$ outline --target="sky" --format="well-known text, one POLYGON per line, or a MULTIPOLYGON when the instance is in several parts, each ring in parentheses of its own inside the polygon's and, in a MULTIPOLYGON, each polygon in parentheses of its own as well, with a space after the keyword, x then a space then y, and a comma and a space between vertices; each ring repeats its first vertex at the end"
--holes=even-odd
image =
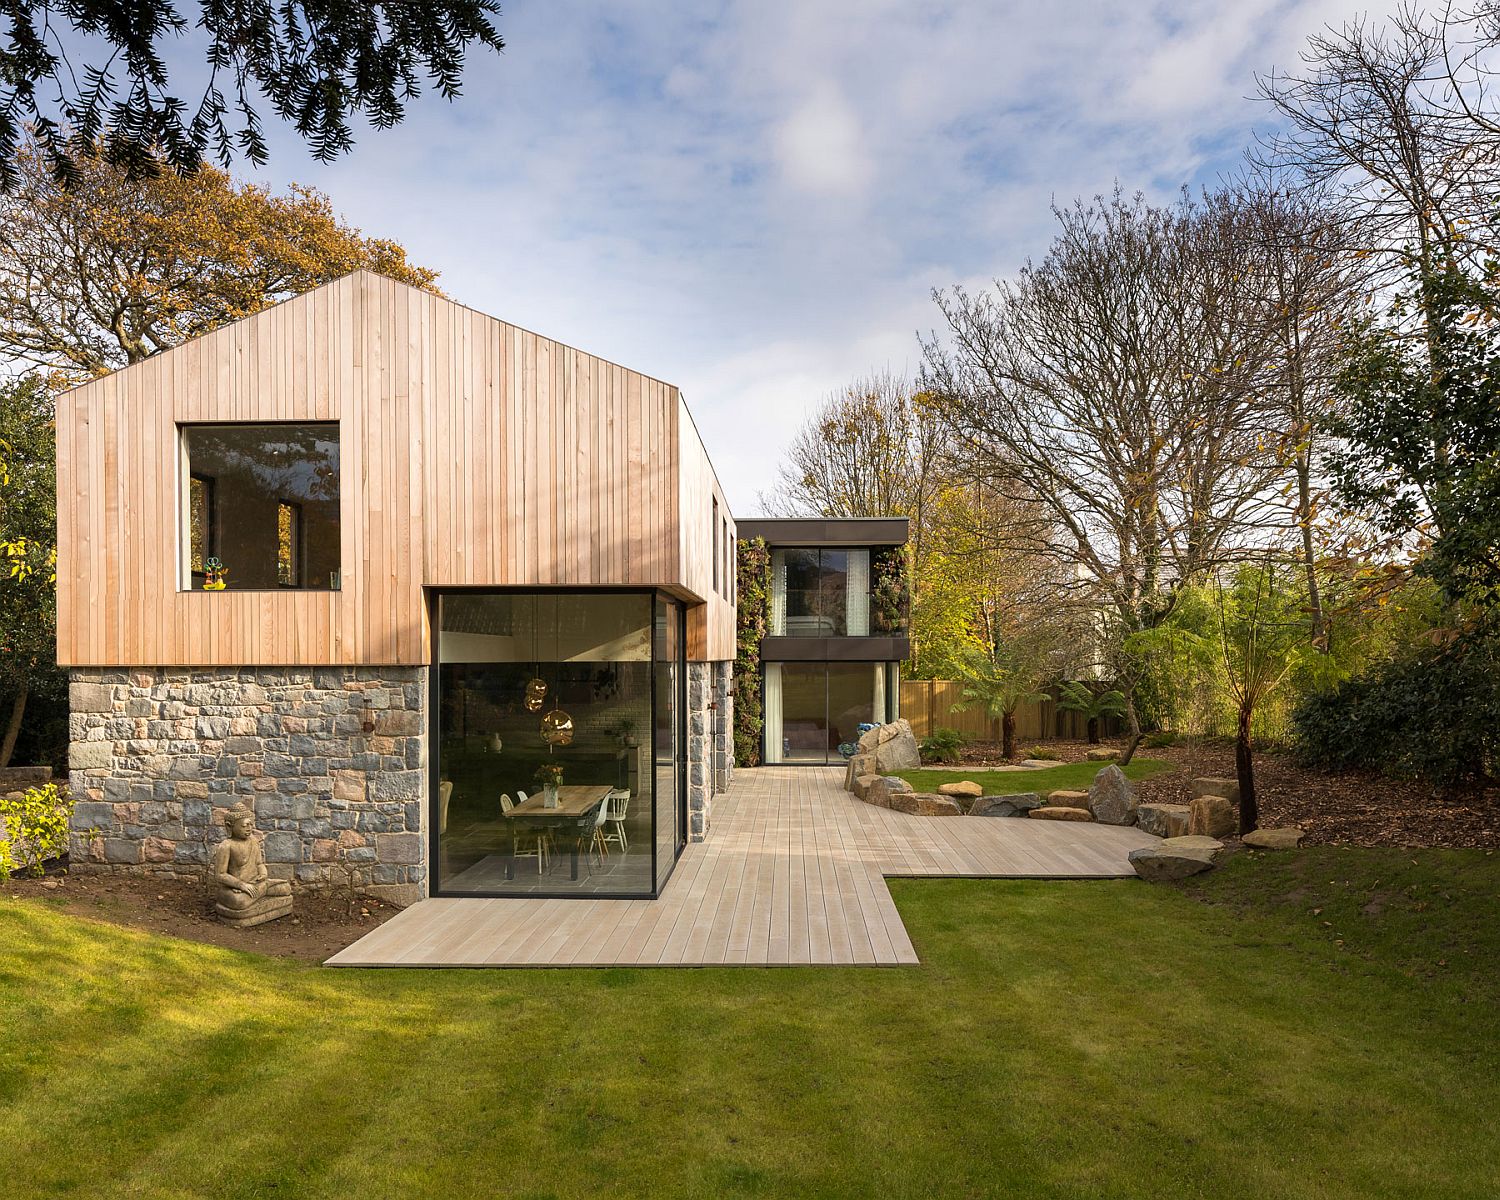
POLYGON ((1231 171, 1270 113, 1253 98, 1256 74, 1292 65, 1309 34, 1354 15, 1351 0, 985 3, 865 0, 761 0, 690 5, 654 0, 562 4, 511 0, 498 20, 508 49, 472 55, 457 102, 425 95, 396 130, 364 133, 350 156, 319 166, 289 132, 277 133, 269 167, 236 173, 280 186, 294 180, 323 188, 346 218, 369 234, 398 238, 416 262, 441 271, 440 287, 463 303, 680 386, 737 515, 755 515, 790 436, 824 395, 873 370, 916 371, 919 335, 937 324, 932 288, 983 286, 1045 252, 1052 228, 1049 206, 1123 187, 1162 200, 1231 171))

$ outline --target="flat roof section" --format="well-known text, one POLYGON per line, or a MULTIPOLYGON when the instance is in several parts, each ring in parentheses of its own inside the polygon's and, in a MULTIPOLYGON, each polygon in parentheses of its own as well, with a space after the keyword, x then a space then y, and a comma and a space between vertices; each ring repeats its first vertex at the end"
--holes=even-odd
POLYGON ((904 517, 830 518, 810 517, 806 518, 742 518, 737 521, 738 537, 743 540, 762 538, 771 546, 867 546, 904 544, 909 538, 909 519, 904 517))

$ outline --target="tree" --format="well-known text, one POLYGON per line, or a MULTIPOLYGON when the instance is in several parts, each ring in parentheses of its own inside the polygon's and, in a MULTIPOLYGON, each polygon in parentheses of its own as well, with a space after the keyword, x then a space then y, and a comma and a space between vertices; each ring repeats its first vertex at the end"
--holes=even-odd
POLYGON ((166 172, 136 182, 101 153, 81 156, 74 184, 64 188, 50 175, 41 146, 27 143, 16 160, 17 185, 0 199, 0 353, 59 374, 67 384, 119 368, 364 266, 420 287, 432 287, 437 273, 412 265, 399 243, 365 236, 338 218, 326 196, 296 184, 283 196, 256 185, 235 183, 227 174, 209 166, 186 178, 166 172))
POLYGON ((875 372, 826 397, 797 431, 782 458, 775 490, 760 500, 768 512, 790 516, 858 517, 907 516, 912 524, 911 544, 914 556, 920 559, 929 505, 943 482, 945 435, 940 417, 926 397, 914 391, 908 381, 887 372, 875 372))
POLYGON ((1003 626, 995 628, 992 639, 984 645, 968 647, 963 653, 956 672, 965 700, 953 708, 957 712, 980 706, 988 716, 1001 721, 1002 757, 1015 758, 1015 715, 1021 704, 1044 698, 1041 687, 1066 672, 1073 641, 1068 629, 1042 614, 1012 611, 1004 615, 1003 626))
POLYGON ((0 49, 0 189, 9 190, 20 181, 11 159, 29 122, 55 176, 68 181, 99 139, 107 162, 136 182, 166 167, 188 176, 210 158, 227 167, 237 151, 258 166, 269 159, 257 106, 259 96, 304 139, 318 161, 330 161, 354 145, 351 118, 361 114, 377 130, 400 123, 408 102, 420 94, 424 78, 450 101, 459 93, 466 50, 473 43, 499 52, 504 44, 491 19, 500 11, 496 0, 454 0, 441 4, 384 3, 336 4, 273 0, 204 0, 188 7, 169 0, 51 4, 35 0, 13 0, 5 6, 7 37, 0 49), (196 99, 184 92, 181 74, 167 66, 168 47, 191 32, 206 40, 207 74, 196 99))
POLYGON ((1096 688, 1083 681, 1065 681, 1059 685, 1057 704, 1058 710, 1076 712, 1086 720, 1088 744, 1098 744, 1100 740, 1100 725, 1103 718, 1110 716, 1120 716, 1125 713, 1127 701, 1123 692, 1113 688, 1096 688))
POLYGON ((0 568, 0 696, 8 700, 8 711, 0 728, 0 768, 10 763, 31 696, 60 690, 62 678, 56 664, 56 473, 52 400, 41 380, 34 375, 0 383, 0 568))
POLYGON ((1437 274, 1417 285, 1429 313, 1430 337, 1415 341, 1402 336, 1399 317, 1370 321, 1351 338, 1349 360, 1340 382, 1348 405, 1331 427, 1343 443, 1329 455, 1335 485, 1344 504, 1372 512, 1384 532, 1419 544, 1418 570, 1435 581, 1450 599, 1492 609, 1500 603, 1500 302, 1493 284, 1494 266, 1487 267, 1488 279, 1474 279, 1452 265, 1440 262, 1437 274))
POLYGON ((1258 806, 1254 776, 1252 726, 1256 710, 1283 682, 1307 647, 1304 597, 1291 585, 1289 569, 1266 554, 1259 565, 1243 565, 1235 569, 1231 586, 1226 587, 1222 578, 1216 579, 1219 609, 1219 644, 1229 684, 1237 705, 1235 745, 1236 773, 1239 792, 1239 830, 1242 835, 1258 828, 1258 806))
POLYGON ((1325 553, 1317 538, 1326 484, 1319 467, 1323 439, 1342 402, 1337 383, 1344 353, 1345 331, 1355 311, 1361 274, 1349 252, 1348 228, 1321 188, 1305 183, 1299 187, 1283 186, 1272 171, 1237 188, 1234 201, 1249 215, 1244 284, 1256 293, 1265 322, 1262 334, 1271 350, 1265 386, 1279 418, 1268 431, 1288 480, 1282 488, 1289 501, 1292 530, 1298 546, 1309 606, 1311 644, 1325 651, 1330 650, 1331 622, 1326 608, 1319 563, 1325 553))
POLYGON ((1129 651, 1131 634, 1154 628, 1170 615, 1180 589, 1239 553, 1277 503, 1273 485, 1281 466, 1266 436, 1276 411, 1265 384, 1273 352, 1266 339, 1267 302, 1241 280, 1253 216, 1224 193, 1162 208, 1116 194, 1055 212, 1060 229, 1046 258, 984 292, 935 292, 949 338, 925 340, 924 385, 939 397, 967 475, 1038 514, 1008 535, 1052 560, 1069 591, 1053 598, 1103 614, 1115 654, 1114 673, 1127 695, 1132 754, 1142 733, 1131 680, 1140 671, 1129 651))

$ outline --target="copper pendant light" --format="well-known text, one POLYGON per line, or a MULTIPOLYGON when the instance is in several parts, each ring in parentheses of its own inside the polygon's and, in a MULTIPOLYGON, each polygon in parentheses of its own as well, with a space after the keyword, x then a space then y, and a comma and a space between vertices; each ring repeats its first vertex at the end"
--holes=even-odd
POLYGON ((574 724, 571 716, 559 708, 554 708, 543 717, 541 727, 542 738, 551 746, 565 746, 571 743, 574 737, 574 724))
MULTIPOLYGON (((574 724, 571 716, 558 706, 556 690, 553 694, 553 707, 543 718, 541 724, 541 734, 544 741, 553 747, 569 745, 574 739, 574 724)), ((554 659, 560 663, 560 631, 558 627, 557 615, 554 607, 554 659)), ((532 692, 528 687, 528 703, 532 692)))
POLYGON ((535 677, 528 682, 525 690, 524 705, 528 712, 537 712, 541 710, 547 694, 547 684, 541 678, 535 677))

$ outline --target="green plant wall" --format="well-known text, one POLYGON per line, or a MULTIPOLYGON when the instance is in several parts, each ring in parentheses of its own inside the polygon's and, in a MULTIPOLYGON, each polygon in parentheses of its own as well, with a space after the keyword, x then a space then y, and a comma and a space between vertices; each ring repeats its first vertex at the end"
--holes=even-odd
POLYGON ((760 650, 769 625, 770 589, 770 553, 764 538, 737 542, 737 592, 738 598, 736 656, 733 685, 735 757, 738 765, 755 766, 761 763, 762 733, 764 723, 760 650))

